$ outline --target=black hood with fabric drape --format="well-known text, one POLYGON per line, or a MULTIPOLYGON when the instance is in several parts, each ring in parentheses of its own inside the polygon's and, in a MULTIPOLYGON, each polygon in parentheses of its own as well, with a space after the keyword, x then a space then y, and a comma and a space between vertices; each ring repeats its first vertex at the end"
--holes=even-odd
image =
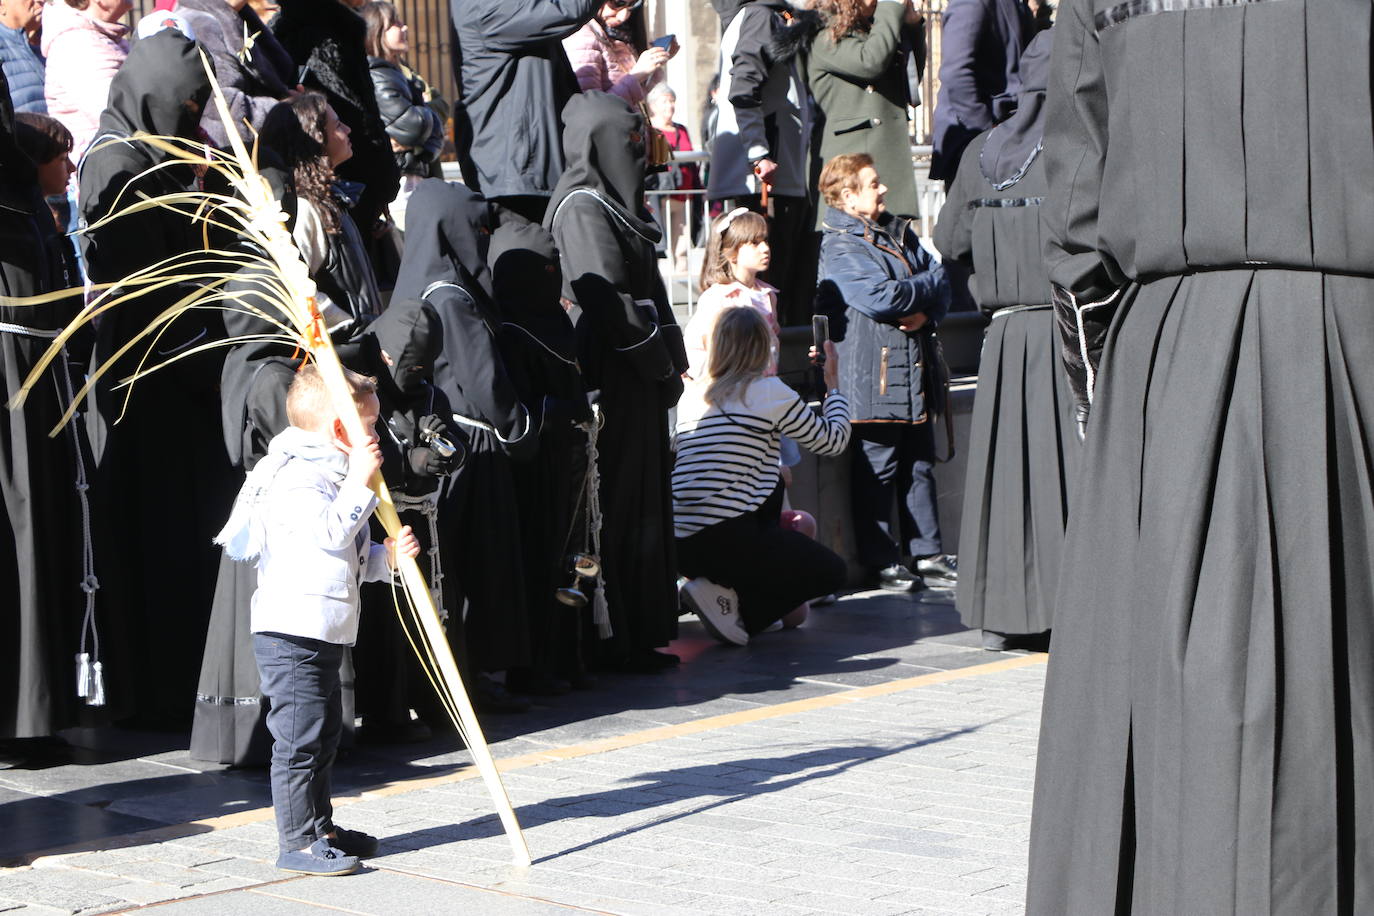
POLYGON ((617 97, 598 90, 579 94, 570 99, 563 111, 565 168, 546 210, 545 226, 551 225, 553 215, 568 196, 578 189, 594 190, 630 229, 654 244, 661 240, 661 231, 649 220, 644 207, 647 127, 642 116, 617 97))
MULTIPOLYGON (((190 139, 196 137, 202 112, 210 97, 210 82, 201 59, 199 46, 174 30, 165 30, 135 42, 128 57, 111 82, 108 102, 99 122, 99 133, 109 131, 131 136, 137 132, 190 139)), ((168 154, 146 146, 149 155, 162 159, 168 154)))
POLYGON ((979 156, 980 169, 985 178, 999 190, 1016 183, 1040 152, 1044 131, 1044 105, 1049 73, 1050 57, 1053 38, 1051 29, 1039 33, 1026 48, 1018 65, 1023 88, 1015 114, 990 132, 979 156))
MULTIPOLYGON (((507 319, 519 324, 542 342, 558 349, 566 349, 572 345, 574 327, 559 301, 562 291, 562 277, 558 251, 551 234, 538 225, 510 223, 502 226, 493 234, 489 256, 494 291, 507 319)), ((575 356, 573 347, 562 354, 569 357, 575 356)))
POLYGON ((491 279, 487 264, 491 221, 489 207, 481 195, 464 186, 451 184, 439 179, 427 179, 415 188, 407 209, 407 229, 403 256, 393 295, 395 299, 420 299, 431 283, 450 282, 460 285, 476 299, 490 299, 492 294, 491 279))
POLYGON ((393 302, 368 328, 368 333, 375 337, 379 348, 391 361, 375 368, 391 399, 401 400, 410 398, 432 374, 443 345, 443 329, 437 310, 421 299, 406 299, 393 302))

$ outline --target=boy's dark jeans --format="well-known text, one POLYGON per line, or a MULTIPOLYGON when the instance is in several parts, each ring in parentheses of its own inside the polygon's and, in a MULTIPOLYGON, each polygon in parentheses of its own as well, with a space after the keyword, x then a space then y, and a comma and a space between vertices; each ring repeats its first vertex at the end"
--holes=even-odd
POLYGON ((271 701, 265 723, 273 737, 270 778, 281 851, 300 851, 332 830, 331 773, 342 729, 340 666, 345 646, 305 638, 274 633, 254 633, 254 650, 264 695, 271 701))

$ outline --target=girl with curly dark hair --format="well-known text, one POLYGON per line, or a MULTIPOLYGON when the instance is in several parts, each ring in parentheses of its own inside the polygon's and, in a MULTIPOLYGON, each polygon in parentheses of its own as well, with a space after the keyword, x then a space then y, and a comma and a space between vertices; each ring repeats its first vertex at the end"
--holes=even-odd
POLYGON ((338 117, 323 95, 308 91, 276 106, 266 117, 259 141, 277 160, 283 174, 283 202, 289 216, 294 208, 293 237, 318 287, 317 302, 331 332, 351 321, 360 327, 382 310, 380 292, 358 228, 348 212, 356 200, 355 188, 337 179, 334 169, 352 156, 349 128, 338 117))

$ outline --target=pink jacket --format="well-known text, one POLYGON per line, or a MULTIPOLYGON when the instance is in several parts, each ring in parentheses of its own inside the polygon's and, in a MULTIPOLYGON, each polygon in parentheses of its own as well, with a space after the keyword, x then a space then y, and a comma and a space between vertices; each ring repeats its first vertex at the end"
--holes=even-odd
POLYGON ((662 77, 662 70, 656 71, 647 88, 631 71, 638 59, 633 47, 624 42, 611 39, 594 18, 585 24, 580 30, 563 41, 565 51, 576 74, 580 87, 583 91, 596 90, 606 91, 623 98, 632 105, 637 105, 645 100, 647 90, 662 77))
POLYGON ((100 115, 106 107, 111 80, 128 55, 127 26, 120 23, 108 23, 95 19, 85 11, 73 9, 63 0, 54 0, 45 6, 42 22, 41 49, 47 60, 45 91, 49 114, 59 120, 72 134, 74 139, 72 159, 77 162, 95 135, 100 115))

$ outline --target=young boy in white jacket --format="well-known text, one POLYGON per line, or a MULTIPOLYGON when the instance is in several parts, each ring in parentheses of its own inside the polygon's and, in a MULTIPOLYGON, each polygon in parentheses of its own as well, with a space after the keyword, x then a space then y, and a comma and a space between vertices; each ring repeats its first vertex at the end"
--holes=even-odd
POLYGON ((419 543, 408 526, 383 545, 369 542, 368 521, 377 499, 367 484, 383 462, 374 429, 380 411, 373 379, 346 372, 369 438, 354 443, 334 409, 322 378, 312 363, 298 373, 287 394, 288 428, 271 440, 267 454, 246 478, 229 522, 217 539, 236 560, 257 560, 258 584, 251 604, 251 627, 263 694, 271 703, 265 722, 274 739, 270 775, 280 844, 279 869, 318 875, 343 875, 356 870, 360 858, 375 854, 378 840, 364 833, 337 828, 332 819, 330 776, 342 728, 340 669, 344 648, 355 643, 358 629, 360 582, 390 579, 397 552, 411 558, 419 554, 419 543))

